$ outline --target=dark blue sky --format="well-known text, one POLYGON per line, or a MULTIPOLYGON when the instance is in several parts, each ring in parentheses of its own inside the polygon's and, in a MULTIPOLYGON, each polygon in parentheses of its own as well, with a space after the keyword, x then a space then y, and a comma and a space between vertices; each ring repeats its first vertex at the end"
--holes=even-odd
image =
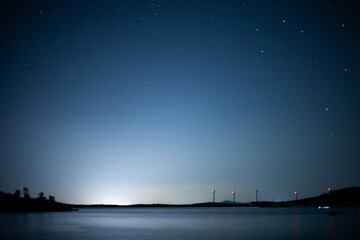
POLYGON ((0 73, 0 190, 10 192, 27 185, 33 197, 40 191, 57 196, 57 200, 72 203, 189 203, 212 200, 211 189, 215 186, 218 201, 232 198, 231 191, 236 190, 238 201, 252 201, 255 197, 255 190, 260 189, 260 200, 286 200, 294 198, 293 190, 299 191, 299 197, 308 197, 325 192, 328 186, 339 188, 360 185, 360 83, 360 9, 358 1, 1 1, 0 73))

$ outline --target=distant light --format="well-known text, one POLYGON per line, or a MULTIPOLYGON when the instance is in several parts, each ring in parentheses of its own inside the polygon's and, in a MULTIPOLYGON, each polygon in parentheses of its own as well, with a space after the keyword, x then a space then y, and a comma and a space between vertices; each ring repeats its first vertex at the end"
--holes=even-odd
POLYGON ((331 187, 330 188, 329 186, 328 191, 331 191, 331 187))
POLYGON ((283 18, 282 22, 285 23, 286 22, 283 18))
POLYGON ((297 191, 294 192, 297 196, 298 192, 297 191))
POLYGON ((329 209, 331 207, 327 206, 318 206, 318 209, 329 209))
POLYGON ((235 194, 235 191, 232 191, 232 194, 235 194))
POLYGON ((212 192, 214 193, 215 191, 213 188, 212 192))

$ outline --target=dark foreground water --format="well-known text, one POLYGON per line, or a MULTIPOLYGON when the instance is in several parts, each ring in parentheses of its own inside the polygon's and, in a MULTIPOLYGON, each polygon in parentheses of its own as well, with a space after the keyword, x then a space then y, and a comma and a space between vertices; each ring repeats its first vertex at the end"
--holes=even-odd
POLYGON ((115 209, 81 209, 77 212, 44 213, 0 214, 0 239, 130 239, 168 239, 172 240, 179 239, 195 239, 199 240, 224 239, 360 239, 360 216, 349 216, 343 215, 331 216, 327 214, 329 210, 306 209, 250 208, 173 208, 115 209))

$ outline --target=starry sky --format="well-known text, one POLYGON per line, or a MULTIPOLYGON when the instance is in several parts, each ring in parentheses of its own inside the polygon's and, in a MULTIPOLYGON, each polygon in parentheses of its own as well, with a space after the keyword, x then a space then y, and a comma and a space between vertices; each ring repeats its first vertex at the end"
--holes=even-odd
POLYGON ((231 191, 236 191, 236 200, 242 202, 255 201, 255 189, 259 189, 259 200, 295 200, 294 191, 299 191, 299 198, 317 195, 327 191, 330 186, 335 189, 360 185, 360 34, 359 3, 355 1, 96 1, 7 1, 0 2, 1 35, 0 42, 0 191, 13 192, 27 185, 33 198, 40 192, 54 195, 58 201, 70 203, 107 203, 122 204, 145 203, 187 203, 212 201, 211 189, 215 187, 217 201, 232 200, 231 191))

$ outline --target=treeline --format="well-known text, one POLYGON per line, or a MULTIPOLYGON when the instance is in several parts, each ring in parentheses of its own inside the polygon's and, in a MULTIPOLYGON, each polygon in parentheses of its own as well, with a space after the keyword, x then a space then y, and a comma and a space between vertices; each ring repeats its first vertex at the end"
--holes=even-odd
MULTIPOLYGON (((22 195, 24 199, 28 199, 32 198, 30 196, 28 187, 23 187, 23 194, 21 194, 21 191, 17 189, 17 191, 16 189, 13 195, 17 198, 20 198, 21 196, 22 195)), ((41 193, 38 193, 38 195, 37 199, 46 200, 45 194, 43 192, 39 192, 41 193)), ((55 197, 51 195, 49 195, 48 198, 49 201, 55 201, 55 197)))
POLYGON ((8 193, 0 192, 0 212, 5 212, 9 213, 14 212, 44 212, 65 211, 69 211, 73 210, 69 204, 65 204, 61 203, 55 201, 55 197, 50 195, 46 198, 44 193, 40 192, 36 198, 31 198, 30 196, 29 189, 24 186, 22 194, 20 190, 15 190, 14 194, 8 193))

